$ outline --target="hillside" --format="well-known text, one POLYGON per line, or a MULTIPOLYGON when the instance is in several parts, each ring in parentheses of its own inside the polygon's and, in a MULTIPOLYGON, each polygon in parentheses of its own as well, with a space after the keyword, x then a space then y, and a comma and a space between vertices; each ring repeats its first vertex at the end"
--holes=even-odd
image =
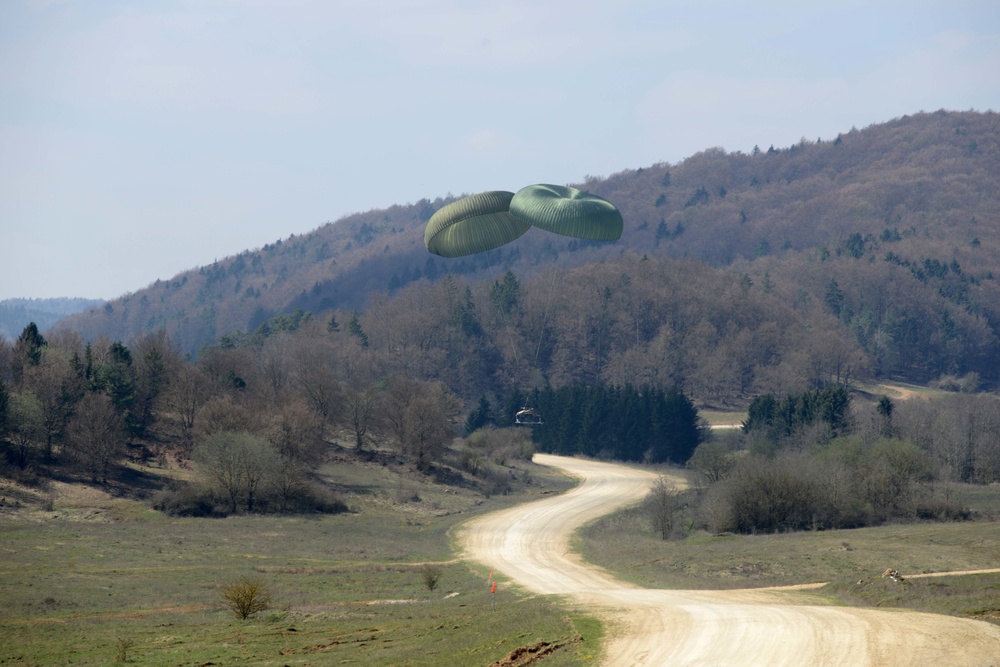
MULTIPOLYGON (((474 303, 484 324, 489 286, 509 271, 520 281, 527 303, 534 297, 546 331, 572 337, 583 368, 575 368, 524 319, 499 321, 524 339, 521 353, 494 337, 487 348, 500 349, 508 369, 489 375, 542 375, 546 382, 607 379, 612 360, 626 376, 635 364, 659 367, 672 355, 709 355, 740 376, 698 393, 738 397, 780 382, 760 383, 761 375, 807 378, 816 374, 817 355, 838 349, 845 367, 825 362, 822 374, 846 373, 924 382, 946 376, 970 376, 989 387, 999 380, 1000 292, 995 274, 1000 253, 1000 116, 994 113, 940 112, 912 115, 829 138, 745 153, 709 149, 676 164, 660 163, 576 184, 618 204, 626 227, 620 241, 608 244, 582 242, 533 230, 500 250, 449 261, 428 254, 421 243, 424 223, 454 195, 365 212, 174 277, 62 321, 58 328, 78 330, 87 340, 101 336, 128 341, 144 332, 164 328, 183 351, 193 353, 231 332, 251 332, 273 317, 300 309, 345 321, 357 309, 368 334, 387 343, 408 326, 401 297, 411 303, 448 273, 475 289, 474 303), (655 261, 658 284, 637 280, 640 263, 655 261), (571 298, 552 293, 555 282, 580 292, 571 298), (606 309, 606 319, 594 325, 594 304, 606 309), (555 323, 548 318, 553 307, 563 309, 555 323), (698 352, 696 341, 711 341, 698 352)), ((713 366, 707 362, 685 370, 663 371, 661 381, 690 381, 713 366)), ((527 184, 497 184, 513 190, 527 184)))
POLYGON ((49 329, 64 317, 101 305, 104 301, 92 299, 74 298, 30 299, 19 298, 0 301, 0 338, 15 340, 29 323, 33 322, 42 330, 49 329))

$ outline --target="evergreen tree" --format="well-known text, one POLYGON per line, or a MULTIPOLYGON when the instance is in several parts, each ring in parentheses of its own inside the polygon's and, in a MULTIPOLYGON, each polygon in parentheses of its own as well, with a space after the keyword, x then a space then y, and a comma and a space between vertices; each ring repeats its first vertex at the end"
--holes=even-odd
POLYGON ((10 398, 4 382, 1 378, 0 381, 0 437, 6 436, 7 428, 9 402, 10 398))
POLYGON ((117 412, 123 420, 128 431, 133 434, 137 434, 137 420, 133 410, 136 398, 135 393, 135 378, 131 352, 126 346, 119 341, 115 341, 109 348, 107 361, 96 365, 92 382, 93 389, 107 395, 110 399, 117 412))
POLYGON ((154 347, 150 347, 142 357, 142 364, 136 375, 135 392, 134 431, 137 436, 143 436, 154 420, 154 411, 158 400, 165 389, 168 383, 166 362, 161 351, 154 347))
POLYGON ((369 345, 369 340, 361 325, 357 311, 353 311, 348 326, 349 333, 353 336, 358 339, 363 348, 367 348, 369 345))
POLYGON ((37 325, 31 321, 23 330, 14 345, 15 357, 15 362, 12 367, 15 384, 19 384, 28 368, 36 367, 41 363, 43 351, 47 344, 45 338, 40 334, 37 325))
POLYGON ((533 438, 539 450, 563 454, 582 454, 628 461, 637 461, 685 463, 701 440, 697 411, 692 402, 676 388, 667 393, 650 387, 640 389, 630 386, 618 387, 575 385, 554 390, 549 389, 542 391, 538 402, 545 421, 533 429, 533 438))
POLYGON ((502 282, 496 281, 491 289, 490 298, 491 302, 498 313, 505 316, 509 314, 518 306, 520 296, 519 292, 520 286, 518 279, 509 269, 505 274, 502 282))
POLYGON ((526 406, 527 402, 527 398, 519 389, 513 389, 503 404, 502 413, 494 417, 495 423, 498 427, 508 427, 514 425, 514 419, 517 412, 526 406))
POLYGON ((478 406, 475 410, 471 411, 466 420, 465 425, 466 434, 470 434, 475 431, 490 425, 495 424, 495 422, 490 403, 486 396, 480 396, 478 406))
POLYGON ((844 292, 840 289, 836 280, 831 279, 826 291, 825 298, 826 303, 832 313, 839 317, 843 309, 845 297, 844 292))
POLYGON ((452 314, 452 322, 466 337, 479 337, 483 334, 483 330, 476 314, 471 289, 472 288, 466 287, 464 300, 456 302, 452 314))
POLYGON ((42 349, 47 345, 47 341, 40 333, 37 326, 34 322, 30 322, 24 329, 16 342, 15 347, 23 356, 28 363, 33 366, 37 366, 41 362, 42 349))

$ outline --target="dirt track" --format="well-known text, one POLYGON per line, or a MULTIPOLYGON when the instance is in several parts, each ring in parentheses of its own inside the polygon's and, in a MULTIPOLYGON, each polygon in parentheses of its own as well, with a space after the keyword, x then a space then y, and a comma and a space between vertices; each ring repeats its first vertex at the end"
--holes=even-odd
POLYGON ((618 465, 536 454, 535 463, 559 467, 583 482, 566 494, 487 515, 464 525, 460 535, 466 557, 480 562, 536 593, 566 596, 575 603, 610 620, 604 665, 667 665, 774 666, 851 665, 879 665, 1000 666, 1000 627, 977 621, 912 612, 823 606, 810 591, 768 590, 708 591, 646 590, 618 580, 569 551, 570 536, 581 524, 643 498, 655 475, 618 465))

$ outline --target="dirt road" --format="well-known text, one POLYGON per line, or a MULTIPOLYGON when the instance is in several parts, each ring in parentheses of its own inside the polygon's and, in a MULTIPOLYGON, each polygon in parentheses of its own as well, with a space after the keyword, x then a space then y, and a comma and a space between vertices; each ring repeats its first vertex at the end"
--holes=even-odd
POLYGON ((826 606, 809 590, 676 591, 643 589, 618 580, 601 569, 583 562, 569 547, 570 536, 581 524, 642 499, 655 475, 618 465, 538 454, 534 462, 557 467, 582 480, 580 485, 566 494, 487 515, 464 525, 459 535, 469 559, 476 560, 539 594, 561 595, 610 621, 604 664, 655 667, 681 665, 755 666, 876 665, 1000 666, 1000 627, 977 621, 904 611, 863 609, 826 606))

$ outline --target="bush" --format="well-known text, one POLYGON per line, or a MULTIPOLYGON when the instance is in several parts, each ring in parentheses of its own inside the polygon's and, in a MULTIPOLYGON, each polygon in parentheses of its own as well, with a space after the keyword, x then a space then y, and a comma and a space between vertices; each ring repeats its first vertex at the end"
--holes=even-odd
POLYGON ((116 640, 116 653, 115 662, 127 662, 130 650, 132 649, 135 643, 133 638, 125 636, 119 636, 116 640))
POLYGON ((780 451, 772 457, 752 453, 742 458, 721 481, 708 488, 697 512, 704 526, 715 532, 755 533, 813 529, 853 528, 898 518, 907 519, 931 517, 963 518, 963 509, 930 497, 926 485, 918 484, 932 479, 925 454, 910 442, 883 438, 868 445, 856 437, 839 439, 828 445, 814 447, 810 452, 780 451))
MULTIPOLYGON (((197 517, 227 517, 231 512, 231 506, 228 500, 206 486, 182 482, 174 484, 156 494, 152 502, 152 508, 172 516, 197 517)), ((261 495, 256 505, 256 511, 266 513, 316 513, 335 514, 349 511, 348 507, 337 494, 315 483, 304 482, 293 487, 286 488, 283 493, 266 493, 261 495)))
POLYGON ((419 569, 423 582, 429 591, 434 591, 438 584, 443 572, 441 567, 435 564, 428 563, 421 566, 419 569))
POLYGON ((160 491, 153 497, 152 504, 153 508, 171 516, 194 517, 224 517, 229 515, 228 507, 224 501, 213 494, 209 489, 187 483, 178 483, 160 491))
POLYGON ((222 587, 220 593, 238 619, 244 620, 255 614, 269 609, 272 601, 272 595, 269 587, 261 578, 245 576, 222 587))
POLYGON ((504 469, 491 465, 487 465, 482 468, 478 476, 482 481, 480 487, 482 494, 488 498, 497 495, 506 495, 511 492, 512 486, 509 472, 504 469))

